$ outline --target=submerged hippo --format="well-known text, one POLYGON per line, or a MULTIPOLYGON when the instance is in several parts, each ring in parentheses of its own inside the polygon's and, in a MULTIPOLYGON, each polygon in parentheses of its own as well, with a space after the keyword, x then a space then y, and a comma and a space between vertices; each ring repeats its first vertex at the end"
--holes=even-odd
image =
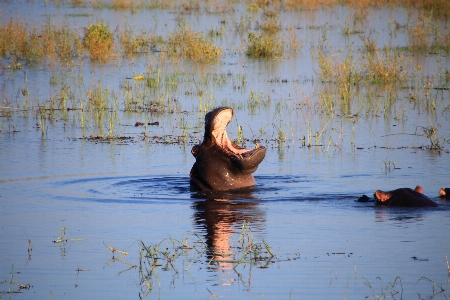
POLYGON ((224 107, 220 107, 213 110, 205 115, 205 128, 204 139, 202 143, 193 147, 191 151, 196 160, 190 172, 191 186, 204 191, 221 191, 242 188, 252 186, 256 184, 254 179, 252 173, 256 171, 258 166, 265 157, 266 147, 258 147, 254 149, 247 149, 239 147, 228 138, 226 128, 233 116, 233 112, 232 108, 224 107))
POLYGON ((400 188, 392 191, 386 192, 380 191, 382 190, 377 190, 374 195, 377 204, 389 206, 417 207, 424 207, 428 206, 433 207, 439 206, 435 202, 423 194, 423 190, 421 186, 416 186, 415 190, 408 188, 400 188))
POLYGON ((450 199, 450 188, 441 188, 439 193, 440 193, 441 198, 445 198, 450 199))

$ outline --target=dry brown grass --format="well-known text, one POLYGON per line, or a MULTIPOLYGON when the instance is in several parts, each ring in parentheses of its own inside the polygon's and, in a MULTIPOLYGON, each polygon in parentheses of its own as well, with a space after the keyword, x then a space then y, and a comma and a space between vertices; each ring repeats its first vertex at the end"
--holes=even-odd
POLYGON ((92 60, 106 61, 110 57, 114 54, 114 37, 112 32, 110 31, 109 26, 102 22, 98 22, 94 24, 90 24, 85 30, 83 41, 83 45, 88 51, 92 60))
POLYGON ((13 20, 12 18, 7 22, 2 24, 0 28, 0 54, 2 58, 9 58, 12 60, 26 59, 28 61, 37 61, 40 57, 40 52, 37 45, 38 41, 38 35, 35 28, 31 30, 25 22, 18 20, 13 20))
POLYGON ((450 17, 450 1, 446 0, 371 0, 284 0, 284 7, 288 10, 305 10, 318 9, 328 7, 333 7, 337 5, 344 5, 350 8, 357 9, 365 9, 368 7, 375 7, 379 8, 385 6, 393 6, 398 5, 406 7, 412 7, 425 10, 430 11, 439 16, 450 17))
POLYGON ((408 28, 408 34, 409 46, 412 51, 440 51, 438 50, 450 51, 450 32, 447 30, 442 31, 441 27, 439 25, 438 21, 434 20, 433 16, 433 12, 422 12, 415 26, 408 28))
POLYGON ((400 83, 405 81, 408 76, 408 69, 412 62, 412 58, 407 56, 403 53, 386 47, 382 52, 377 49, 371 54, 366 55, 361 62, 362 71, 368 80, 375 83, 400 83))
POLYGON ((39 60, 46 59, 53 64, 61 61, 66 63, 70 62, 72 58, 80 56, 82 52, 81 40, 77 34, 70 28, 67 23, 57 25, 47 22, 42 26, 41 31, 36 28, 31 28, 23 21, 11 19, 0 27, 0 56, 3 58, 8 58, 12 61, 20 60, 24 60, 28 63, 41 61, 39 60))
POLYGON ((72 58, 82 56, 82 43, 81 39, 73 30, 69 28, 69 24, 65 23, 59 26, 52 24, 48 22, 43 27, 41 35, 42 48, 47 58, 53 61, 57 60, 62 61, 67 63, 71 61, 72 58))

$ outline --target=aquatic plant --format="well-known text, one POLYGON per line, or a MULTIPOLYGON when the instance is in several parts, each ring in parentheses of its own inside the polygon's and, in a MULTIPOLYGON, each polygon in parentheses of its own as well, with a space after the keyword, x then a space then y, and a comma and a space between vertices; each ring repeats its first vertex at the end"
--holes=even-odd
POLYGON ((429 147, 428 145, 427 147, 432 150, 442 150, 443 146, 441 145, 447 143, 448 139, 443 138, 443 143, 441 144, 439 139, 437 135, 437 128, 434 124, 429 127, 425 127, 421 126, 417 126, 416 133, 414 134, 424 136, 429 139, 430 143, 429 147), (418 129, 422 130, 422 134, 418 132, 417 131, 418 129))
POLYGON ((280 39, 277 35, 267 34, 262 33, 258 35, 252 32, 248 33, 248 43, 246 51, 246 55, 250 57, 257 58, 275 57, 279 57, 283 54, 284 50, 284 46, 280 39))
POLYGON ((429 13, 422 12, 419 17, 417 22, 415 26, 408 27, 407 33, 408 37, 409 46, 405 49, 417 52, 418 51, 438 51, 442 50, 446 52, 450 52, 450 33, 446 31, 442 32, 438 21, 433 19, 433 12, 427 12, 429 13))
POLYGON ((263 31, 264 32, 268 34, 275 34, 281 30, 281 24, 280 22, 277 14, 271 11, 265 12, 265 17, 263 21, 260 25, 260 26, 263 31))
POLYGON ((149 52, 152 40, 152 39, 147 33, 143 31, 139 34, 135 34, 132 27, 128 25, 124 30, 120 32, 119 38, 120 44, 122 48, 122 52, 129 56, 135 53, 149 52))
POLYGON ((203 32, 197 32, 187 28, 186 26, 179 26, 175 32, 169 35, 165 48, 169 55, 176 58, 187 58, 195 61, 208 62, 216 59, 222 55, 222 50, 217 46, 213 44, 210 38, 204 36, 203 32))
POLYGON ((42 53, 39 47, 39 35, 36 28, 30 29, 28 25, 24 21, 14 20, 11 17, 9 21, 1 24, 0 31, 0 57, 5 58, 9 57, 11 61, 24 59, 28 62, 34 62, 39 60, 42 54, 42 53))
POLYGON ((15 274, 20 274, 20 272, 16 272, 14 269, 14 265, 12 262, 12 265, 10 273, 11 275, 9 280, 5 280, 2 282, 0 282, 0 284, 3 283, 9 283, 8 290, 5 292, 10 295, 12 294, 19 293, 23 292, 21 291, 23 290, 28 290, 32 287, 31 286, 30 284, 23 284, 21 283, 16 279, 14 277, 15 274), (17 287, 17 290, 13 289, 13 287, 17 287))
POLYGON ((395 83, 395 84, 404 82, 408 76, 408 69, 413 59, 408 57, 403 53, 386 47, 382 53, 377 49, 375 49, 374 53, 365 55, 362 63, 362 68, 367 80, 374 83, 395 83))
POLYGON ((233 26, 235 31, 239 33, 244 33, 248 31, 250 29, 252 20, 252 16, 248 14, 242 15, 241 14, 239 21, 233 21, 233 26))
MULTIPOLYGON (((369 280, 365 279, 364 284, 371 289, 373 299, 383 299, 392 298, 399 293, 399 292, 396 287, 398 283, 400 286, 400 298, 402 298, 403 289, 402 282, 402 278, 398 276, 394 278, 387 284, 384 288, 382 284, 381 288, 381 292, 380 296, 375 290, 371 283, 370 284, 369 280)), ((377 278, 377 279, 381 280, 381 278, 377 278)))
MULTIPOLYGON (((351 111, 349 106, 351 101, 352 88, 362 80, 362 75, 358 69, 357 64, 351 52, 345 57, 342 59, 340 53, 332 53, 328 55, 325 54, 322 47, 317 47, 316 53, 312 53, 312 55, 317 57, 319 68, 317 71, 323 83, 330 83, 336 86, 340 101, 341 112, 348 115, 351 111)), ((337 107, 337 105, 330 103, 331 97, 322 97, 322 100, 328 100, 321 103, 325 104, 325 109, 329 112, 331 112, 331 108, 337 107)))
POLYGON ((102 22, 98 22, 90 25, 85 29, 83 40, 83 45, 88 51, 92 60, 104 61, 108 58, 113 54, 114 46, 114 37, 108 25, 102 22))

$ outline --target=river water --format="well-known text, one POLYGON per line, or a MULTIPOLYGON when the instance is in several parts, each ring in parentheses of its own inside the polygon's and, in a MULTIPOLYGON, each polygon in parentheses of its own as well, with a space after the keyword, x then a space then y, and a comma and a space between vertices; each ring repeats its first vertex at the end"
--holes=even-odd
MULTIPOLYGON (((219 62, 204 65, 185 61, 148 67, 153 56, 119 57, 109 64, 91 64, 88 60, 71 68, 31 65, 19 70, 4 69, 1 80, 3 103, 0 121, 0 297, 16 299, 144 298, 225 299, 243 298, 248 299, 449 299, 450 201, 438 197, 439 187, 450 187, 449 124, 449 83, 438 79, 441 70, 450 70, 446 52, 413 54, 413 70, 420 62, 421 72, 399 88, 363 85, 355 92, 349 107, 327 115, 317 104, 323 92, 338 97, 318 79, 317 64, 310 51, 325 39, 331 49, 361 49, 359 34, 343 35, 343 28, 350 25, 351 11, 344 7, 285 13, 280 17, 284 29, 291 25, 304 44, 297 53, 286 55, 281 59, 257 60, 247 58, 242 51, 244 37, 235 36, 231 24, 245 14, 245 6, 234 11, 221 14, 181 15, 196 31, 225 26, 225 36, 215 42, 226 50, 219 62), (202 140, 204 111, 219 105, 234 107, 234 118, 227 128, 231 138, 238 138, 238 125, 242 127, 247 147, 251 147, 254 140, 267 147, 266 157, 254 174, 257 185, 249 190, 216 194, 197 193, 190 190, 188 173, 194 162, 190 147, 202 140), (176 77, 177 88, 166 87, 151 95, 156 98, 165 93, 164 104, 174 109, 156 113, 124 110, 127 95, 121 87, 129 81, 133 91, 145 90, 143 85, 130 79, 136 74, 154 74, 158 72, 176 77), (38 107, 59 96, 63 87, 69 87, 75 95, 66 107, 80 107, 89 91, 98 85, 116 94, 118 103, 110 102, 117 109, 100 116, 73 110, 40 116, 38 107), (355 202, 362 194, 371 195, 378 189, 388 190, 422 185, 425 194, 438 203, 437 208, 408 208, 378 207, 372 202, 355 202), (440 150, 430 149, 431 139, 424 136, 424 128, 436 127, 440 150), (159 262, 153 268, 141 245, 157 250, 159 262), (252 261, 244 246, 254 242, 261 258, 252 261), (424 78, 435 75, 431 89, 423 89, 424 78), (203 99, 191 95, 199 88, 205 91, 203 99), (134 127, 137 121, 159 124, 134 127), (30 92, 28 98, 20 92, 24 87, 30 92), (115 138, 99 139, 110 132, 115 138), (421 100, 414 102, 410 94, 417 95, 421 100), (428 108, 431 101, 436 109, 428 108)), ((114 28, 128 24, 164 35, 173 31, 177 23, 177 9, 137 11, 102 9, 56 2, 19 1, 2 3, 2 23, 14 16, 38 27, 47 19, 64 20, 81 28, 102 18, 114 28)), ((411 25, 418 12, 404 8, 371 9, 365 24, 358 25, 363 34, 376 33, 381 48, 387 44, 403 46, 407 43, 406 32, 390 35, 390 21, 411 25)), ((448 24, 439 23, 444 33, 448 33, 448 24)))

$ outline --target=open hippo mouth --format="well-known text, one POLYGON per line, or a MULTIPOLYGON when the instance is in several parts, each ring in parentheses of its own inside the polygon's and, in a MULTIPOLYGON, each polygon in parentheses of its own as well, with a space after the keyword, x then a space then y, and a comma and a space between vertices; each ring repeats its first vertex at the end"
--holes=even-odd
POLYGON ((220 110, 218 114, 215 115, 212 124, 213 124, 211 132, 212 137, 215 139, 215 143, 229 156, 233 159, 242 159, 249 158, 261 148, 258 144, 255 149, 250 149, 242 148, 238 146, 228 138, 226 128, 233 116, 233 112, 231 108, 223 108, 223 110, 220 110))
POLYGON ((226 128, 233 116, 233 109, 225 107, 220 107, 206 114, 205 119, 205 132, 202 144, 194 146, 191 151, 196 160, 190 174, 191 178, 191 182, 202 190, 224 190, 235 189, 254 185, 256 184, 252 175, 265 156, 266 148, 258 146, 254 149, 248 149, 240 147, 230 140, 227 134, 226 128))

